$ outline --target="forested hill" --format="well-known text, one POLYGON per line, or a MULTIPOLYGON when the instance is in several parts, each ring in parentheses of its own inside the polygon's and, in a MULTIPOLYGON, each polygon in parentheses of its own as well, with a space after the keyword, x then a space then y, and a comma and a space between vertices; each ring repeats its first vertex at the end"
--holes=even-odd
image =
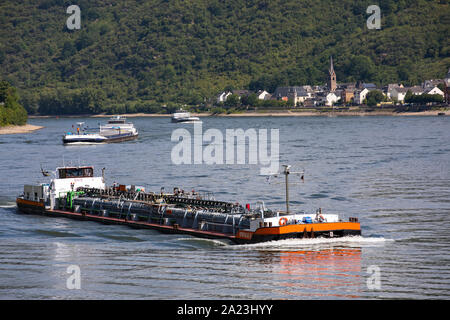
POLYGON ((27 120, 27 113, 23 106, 20 105, 18 96, 14 87, 11 87, 9 83, 5 81, 0 81, 0 127, 10 125, 22 125, 26 124, 27 120))
POLYGON ((169 103, 201 104, 214 96, 226 87, 274 90, 278 85, 322 84, 326 82, 330 56, 333 55, 338 82, 361 80, 384 84, 402 81, 407 84, 416 84, 425 79, 443 78, 450 66, 450 47, 449 38, 450 12, 448 0, 399 0, 359 1, 289 0, 128 0, 121 1, 103 0, 1 0, 0 5, 0 80, 6 80, 19 89, 22 102, 29 112, 52 113, 120 112, 152 111, 154 107, 169 103), (66 28, 67 6, 77 4, 81 10, 81 29, 71 31, 66 28), (381 9, 381 30, 368 30, 366 23, 369 16, 366 12, 367 6, 377 4, 381 9))

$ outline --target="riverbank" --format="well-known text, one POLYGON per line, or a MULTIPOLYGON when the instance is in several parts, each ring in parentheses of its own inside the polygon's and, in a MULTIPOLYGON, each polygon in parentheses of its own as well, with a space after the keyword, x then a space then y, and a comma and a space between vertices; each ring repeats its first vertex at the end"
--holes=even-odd
POLYGON ((359 111, 345 111, 323 112, 297 111, 269 112, 249 112, 243 113, 221 114, 213 115, 220 117, 267 117, 267 116, 274 117, 321 117, 354 116, 436 116, 440 113, 444 113, 446 115, 450 115, 450 110, 444 111, 434 111, 412 112, 403 112, 381 111, 373 111, 369 112, 359 111))
POLYGON ((44 128, 43 126, 39 126, 27 124, 26 125, 18 126, 10 126, 0 127, 0 135, 5 134, 17 134, 28 133, 44 128))
MULTIPOLYGON (((436 116, 440 113, 444 113, 445 115, 450 116, 450 109, 443 110, 433 110, 417 112, 396 112, 388 110, 380 110, 367 112, 365 111, 329 111, 325 112, 315 111, 289 111, 291 110, 283 111, 251 111, 231 113, 214 114, 205 112, 206 113, 191 113, 192 116, 203 117, 315 117, 320 116, 324 117, 347 116, 436 116)), ((101 114, 96 115, 74 115, 52 116, 29 116, 29 118, 51 118, 55 117, 74 118, 84 118, 88 117, 93 118, 109 118, 113 115, 101 114)), ((121 115, 129 118, 142 117, 171 117, 171 114, 162 114, 140 113, 133 113, 131 114, 121 114, 121 115)))

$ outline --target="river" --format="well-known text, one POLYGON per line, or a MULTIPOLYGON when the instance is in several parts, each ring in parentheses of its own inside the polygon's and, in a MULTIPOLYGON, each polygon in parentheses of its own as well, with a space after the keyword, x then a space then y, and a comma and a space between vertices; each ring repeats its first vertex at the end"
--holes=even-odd
POLYGON ((226 129, 279 129, 279 164, 291 164, 292 170, 304 171, 304 181, 291 176, 290 197, 291 209, 313 212, 320 207, 325 212, 360 218, 363 236, 337 239, 296 239, 249 245, 234 245, 225 241, 200 239, 184 235, 170 235, 151 230, 137 230, 122 226, 103 225, 97 223, 19 214, 15 207, 15 197, 22 193, 23 185, 46 181, 39 169, 52 170, 63 164, 93 165, 97 175, 103 167, 108 185, 114 182, 144 186, 147 190, 158 191, 163 185, 167 191, 177 186, 189 190, 212 191, 217 199, 252 204, 261 199, 270 209, 285 209, 283 180, 268 180, 260 174, 261 164, 228 164, 174 164, 171 155, 176 142, 170 140, 175 129, 184 128, 193 133, 193 124, 172 124, 168 118, 130 118, 140 132, 138 140, 115 144, 76 146, 63 146, 61 136, 77 122, 83 121, 90 127, 96 127, 104 119, 94 118, 31 119, 28 123, 46 127, 30 134, 0 135, 0 299, 450 299, 450 117, 368 117, 203 117, 203 132, 212 127, 225 135, 226 129), (80 272, 80 289, 68 289, 71 266, 76 266, 80 272))

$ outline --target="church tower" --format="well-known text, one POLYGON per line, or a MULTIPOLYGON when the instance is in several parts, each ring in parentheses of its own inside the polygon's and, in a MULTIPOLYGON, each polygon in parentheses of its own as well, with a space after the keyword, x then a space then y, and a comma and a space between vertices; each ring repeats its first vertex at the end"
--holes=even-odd
POLYGON ((327 85, 330 92, 334 92, 335 91, 337 87, 336 82, 336 74, 334 70, 332 57, 330 57, 330 64, 329 75, 329 79, 327 85))

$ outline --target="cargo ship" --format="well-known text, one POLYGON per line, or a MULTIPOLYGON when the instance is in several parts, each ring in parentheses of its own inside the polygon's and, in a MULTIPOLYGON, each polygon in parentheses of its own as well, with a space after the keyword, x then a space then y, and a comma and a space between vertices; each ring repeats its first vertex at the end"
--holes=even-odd
MULTIPOLYGON (((94 221, 106 224, 117 224, 137 228, 155 229, 165 233, 186 234, 198 237, 214 239, 227 239, 236 245, 294 238, 337 237, 362 234, 358 218, 350 218, 346 221, 342 221, 337 214, 323 214, 321 209, 311 214, 300 212, 290 212, 287 191, 286 196, 286 211, 275 211, 268 209, 262 201, 257 202, 255 206, 217 200, 210 195, 203 195, 196 191, 186 192, 179 188, 174 188, 173 192, 167 193, 162 189, 158 192, 146 192, 144 187, 115 184, 106 187, 103 168, 101 176, 94 176, 94 168, 90 166, 64 166, 57 168, 49 182, 35 185, 25 185, 23 194, 16 199, 17 207, 20 213, 36 214, 54 217, 65 217, 73 219, 94 221)), ((290 167, 285 166, 286 183, 290 167)))
POLYGON ((138 132, 132 123, 126 122, 126 118, 121 116, 115 116, 110 118, 106 124, 100 126, 98 133, 90 132, 86 132, 86 128, 84 128, 84 122, 77 122, 76 133, 68 132, 63 136, 63 144, 67 145, 70 144, 91 144, 106 143, 121 142, 136 139, 138 136, 138 132))

